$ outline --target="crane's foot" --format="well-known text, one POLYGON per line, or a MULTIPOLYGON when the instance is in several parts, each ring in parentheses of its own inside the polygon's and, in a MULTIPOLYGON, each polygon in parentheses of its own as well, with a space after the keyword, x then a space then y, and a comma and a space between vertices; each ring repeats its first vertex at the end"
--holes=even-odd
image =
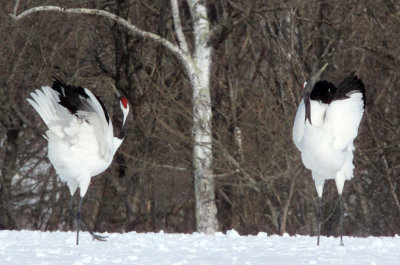
POLYGON ((92 239, 95 240, 102 241, 106 241, 108 237, 106 236, 102 236, 97 234, 88 226, 81 220, 81 208, 83 199, 81 196, 80 198, 77 212, 75 215, 72 209, 73 201, 73 196, 71 196, 70 205, 70 213, 75 222, 74 221, 76 232, 77 230, 76 241, 76 245, 79 245, 79 235, 80 229, 88 231, 92 236, 92 239))
POLYGON ((94 232, 93 230, 80 220, 78 220, 79 224, 79 226, 83 229, 84 229, 90 233, 92 237, 93 240, 103 241, 107 241, 108 236, 102 236, 95 233, 94 232))
POLYGON ((93 233, 94 234, 90 234, 92 235, 92 239, 94 240, 103 241, 107 241, 108 236, 107 238, 107 236, 103 236, 93 233))

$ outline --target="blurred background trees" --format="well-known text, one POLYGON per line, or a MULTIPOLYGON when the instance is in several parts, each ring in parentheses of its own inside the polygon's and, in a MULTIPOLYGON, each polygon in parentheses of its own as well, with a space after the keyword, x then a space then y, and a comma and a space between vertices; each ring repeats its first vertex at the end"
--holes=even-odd
MULTIPOLYGON (((216 181, 216 200, 220 230, 235 229, 244 235, 265 231, 269 233, 316 234, 316 193, 310 171, 305 170, 291 137, 291 129, 305 79, 320 64, 328 62, 329 66, 322 77, 337 84, 352 70, 362 78, 367 90, 367 107, 355 145, 355 178, 345 184, 344 193, 346 214, 344 226, 345 234, 357 236, 400 234, 400 175, 400 4, 396 1, 343 1, 279 1, 207 0, 206 4, 211 25, 218 30, 210 42, 213 48, 211 78, 213 151, 214 157, 213 168, 216 181)), ((17 23, 7 14, 12 12, 13 1, 0 0, 0 25, 0 227, 11 229, 70 230, 73 226, 68 214, 69 191, 57 177, 47 158, 46 142, 42 135, 45 128, 39 117, 24 99, 35 89, 52 83, 52 75, 58 75, 68 82, 85 86, 100 96, 111 114, 115 127, 121 123, 121 114, 110 84, 116 85, 130 100, 132 113, 128 118, 128 134, 110 169, 92 180, 83 209, 87 223, 99 231, 148 231, 191 232, 195 230, 195 202, 192 154, 192 96, 189 80, 180 62, 169 51, 153 42, 131 34, 114 22, 100 18, 48 12, 32 15, 17 23)), ((76 0, 64 2, 62 6, 97 8, 116 13, 143 29, 159 34, 173 43, 177 41, 169 1, 127 0, 76 0)), ((333 181, 326 183, 323 201, 324 221, 321 234, 337 236, 339 211, 336 188, 333 181)), ((192 44, 190 11, 186 1, 179 1, 183 29, 192 44)), ((42 4, 60 5, 60 1, 27 1, 20 1, 19 11, 42 4)))

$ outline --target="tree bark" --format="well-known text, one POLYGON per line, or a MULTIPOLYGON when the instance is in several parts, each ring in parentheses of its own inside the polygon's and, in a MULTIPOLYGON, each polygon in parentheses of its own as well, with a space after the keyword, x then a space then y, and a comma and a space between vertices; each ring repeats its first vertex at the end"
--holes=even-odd
POLYGON ((193 27, 195 39, 195 47, 192 67, 187 68, 193 92, 193 128, 192 132, 194 141, 193 154, 195 185, 196 207, 196 221, 197 231, 209 234, 218 231, 217 210, 215 200, 215 181, 212 166, 213 161, 212 146, 211 123, 212 117, 210 87, 210 79, 211 57, 212 49, 208 44, 210 33, 206 7, 204 1, 194 0, 188 0, 193 22, 193 27))

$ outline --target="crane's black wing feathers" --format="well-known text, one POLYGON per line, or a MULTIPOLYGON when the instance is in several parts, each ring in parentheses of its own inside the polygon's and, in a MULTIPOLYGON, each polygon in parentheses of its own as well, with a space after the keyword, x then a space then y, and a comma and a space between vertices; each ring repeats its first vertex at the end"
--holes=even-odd
MULTIPOLYGON (((54 77, 54 82, 53 80, 52 88, 59 93, 59 97, 60 101, 59 104, 68 109, 71 114, 73 114, 79 118, 85 118, 78 115, 78 111, 93 112, 95 111, 88 101, 89 97, 85 90, 82 86, 75 86, 66 84, 62 79, 58 77, 54 77)), ((98 96, 94 95, 99 102, 104 112, 107 123, 109 123, 109 116, 107 111, 103 103, 98 96)), ((89 122, 86 118, 85 121, 89 122)))
POLYGON ((355 72, 352 72, 349 76, 347 76, 337 88, 335 85, 325 80, 321 80, 316 83, 315 84, 312 91, 310 95, 310 99, 313 100, 320 101, 325 104, 329 104, 333 101, 337 100, 341 100, 349 98, 349 94, 356 92, 362 93, 363 104, 365 109, 366 96, 365 98, 365 89, 364 85, 360 79, 355 75, 355 72))
POLYGON ((355 74, 355 72, 353 72, 347 77, 346 77, 338 87, 334 96, 334 100, 340 100, 345 99, 350 97, 348 95, 354 92, 358 92, 362 94, 363 104, 364 102, 364 109, 366 103, 365 88, 363 83, 355 74))

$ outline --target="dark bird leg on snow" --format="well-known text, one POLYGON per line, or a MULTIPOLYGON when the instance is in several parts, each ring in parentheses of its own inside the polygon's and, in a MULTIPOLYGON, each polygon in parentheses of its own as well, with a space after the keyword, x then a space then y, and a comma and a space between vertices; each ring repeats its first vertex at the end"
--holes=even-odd
POLYGON ((77 236, 76 243, 78 246, 79 242, 79 229, 80 227, 83 229, 87 230, 92 236, 93 240, 106 241, 107 237, 108 236, 101 236, 97 234, 93 233, 95 232, 83 222, 82 223, 81 216, 81 208, 83 199, 84 198, 80 197, 78 209, 77 215, 76 217, 78 225, 77 226, 77 236))
POLYGON ((322 219, 321 202, 322 198, 320 197, 318 197, 318 232, 317 245, 319 246, 320 241, 320 237, 321 225, 322 219))
POLYGON ((76 238, 76 245, 79 245, 79 234, 80 230, 81 216, 81 209, 82 199, 80 196, 79 204, 76 216, 76 229, 77 233, 76 238))
POLYGON ((339 194, 340 208, 340 246, 344 246, 343 241, 343 225, 344 209, 342 196, 343 195, 339 194))
POLYGON ((70 214, 73 219, 73 222, 74 228, 77 232, 76 241, 77 246, 79 243, 79 239, 80 225, 81 213, 80 209, 81 203, 81 199, 80 201, 78 210, 76 214, 74 213, 73 208, 73 195, 71 195, 69 210, 70 214))
POLYGON ((79 236, 80 228, 81 228, 89 232, 92 236, 93 240, 106 241, 107 237, 106 236, 102 236, 95 234, 93 230, 84 223, 81 219, 81 208, 83 199, 81 196, 80 198, 77 212, 75 215, 72 209, 73 203, 73 196, 71 196, 70 205, 70 215, 73 217, 75 230, 77 231, 76 240, 76 244, 79 245, 79 236))

